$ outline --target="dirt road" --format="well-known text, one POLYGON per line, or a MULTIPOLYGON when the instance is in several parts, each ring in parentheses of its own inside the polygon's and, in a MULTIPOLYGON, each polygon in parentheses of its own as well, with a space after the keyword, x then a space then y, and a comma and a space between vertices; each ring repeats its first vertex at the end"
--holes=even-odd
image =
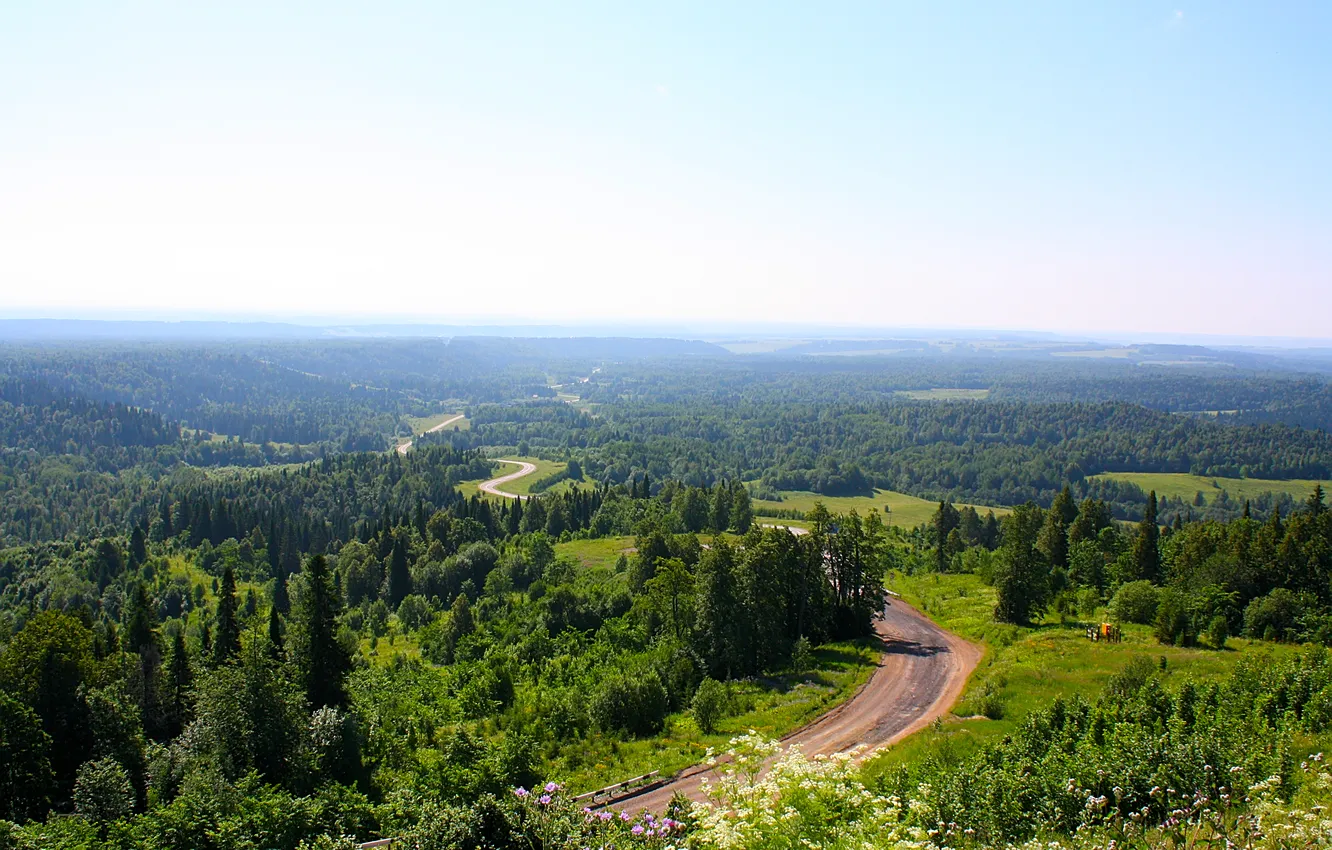
MULTIPOLYGON (((460 413, 450 418, 445 420, 429 429, 424 433, 434 433, 463 418, 465 414, 460 413)), ((399 453, 405 455, 414 443, 411 439, 396 448, 399 453)))
POLYGON ((537 468, 534 464, 523 461, 501 459, 497 462, 520 465, 520 470, 484 482, 479 485, 479 490, 499 497, 515 499, 520 498, 519 494, 510 493, 499 489, 501 485, 533 473, 537 468))
POLYGON ((801 527, 769 523, 761 523, 760 525, 765 528, 783 529, 788 531, 795 536, 800 536, 810 533, 807 529, 801 527))
MULTIPOLYGON (((884 653, 869 681, 848 701, 781 739, 784 747, 797 746, 808 756, 846 751, 858 745, 873 747, 894 743, 947 713, 961 694, 967 680, 981 657, 981 648, 939 628, 918 611, 898 599, 886 602, 882 618, 875 618, 875 633, 883 643, 884 653)), ((677 791, 692 799, 702 799, 699 781, 706 777, 715 782, 715 770, 701 765, 687 769, 665 784, 631 796, 619 798, 609 805, 615 809, 636 812, 644 808, 661 815, 677 791)))

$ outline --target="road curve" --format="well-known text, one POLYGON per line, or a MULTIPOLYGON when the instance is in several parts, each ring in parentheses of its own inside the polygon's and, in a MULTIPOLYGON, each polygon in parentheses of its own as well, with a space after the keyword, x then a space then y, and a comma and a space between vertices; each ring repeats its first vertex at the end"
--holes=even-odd
POLYGON ((500 463, 518 464, 521 468, 514 472, 484 482, 479 485, 479 490, 499 497, 514 499, 520 498, 520 495, 500 490, 500 486, 535 472, 536 466, 529 462, 513 460, 499 459, 500 463))
MULTIPOLYGON (((921 729, 948 712, 956 702, 982 654, 981 648, 938 627, 914 608, 898 599, 886 600, 883 616, 875 618, 875 633, 883 646, 883 656, 871 677, 852 698, 781 739, 784 747, 798 746, 806 756, 843 752, 861 744, 871 748, 891 744, 921 729)), ((716 769, 699 765, 686 769, 666 783, 614 801, 612 807, 635 812, 645 809, 661 815, 676 792, 695 800, 703 799, 700 780, 717 781, 716 769)))
POLYGON ((786 530, 795 536, 805 535, 809 533, 808 529, 802 527, 770 523, 760 523, 761 526, 765 528, 782 529, 786 530))
MULTIPOLYGON (((452 417, 439 423, 426 431, 425 433, 434 433, 463 418, 465 414, 460 413, 452 417)), ((404 455, 409 451, 413 444, 413 440, 409 440, 396 448, 398 453, 404 455)))

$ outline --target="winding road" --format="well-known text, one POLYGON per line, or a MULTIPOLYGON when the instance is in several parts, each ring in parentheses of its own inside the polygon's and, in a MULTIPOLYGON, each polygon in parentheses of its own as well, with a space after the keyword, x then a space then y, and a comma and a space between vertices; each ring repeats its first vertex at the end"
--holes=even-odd
POLYGON ((479 485, 479 491, 504 498, 517 499, 521 495, 504 491, 499 487, 509 482, 518 479, 535 472, 536 468, 534 464, 525 461, 498 459, 498 463, 519 464, 519 470, 484 482, 479 485))
MULTIPOLYGON (((875 633, 883 646, 883 656, 869 680, 850 699, 781 739, 785 749, 797 745, 806 756, 837 753, 863 744, 871 748, 895 743, 946 714, 960 697, 967 680, 982 656, 981 648, 942 629, 904 601, 887 599, 882 615, 875 620, 875 633)), ((661 815, 676 792, 696 801, 703 799, 700 783, 703 778, 716 782, 716 769, 701 764, 687 769, 664 783, 611 801, 615 808, 634 812, 645 809, 661 815)))
MULTIPOLYGON (((429 429, 424 433, 431 433, 439 431, 451 424, 463 418, 465 414, 460 413, 450 418, 443 421, 429 429)), ((409 451, 413 444, 413 440, 409 440, 396 448, 398 453, 404 455, 409 451)))
MULTIPOLYGON (((919 611, 897 598, 885 598, 884 610, 874 621, 874 631, 883 653, 871 677, 850 699, 782 738, 783 748, 798 746, 807 757, 842 752, 862 745, 871 748, 892 744, 921 729, 948 712, 957 701, 983 653, 980 647, 938 627, 919 611)), ((702 800, 701 780, 717 780, 716 768, 698 764, 657 785, 617 798, 608 804, 623 810, 637 811, 645 809, 662 815, 676 792, 695 800, 702 800)), ((502 459, 498 462, 518 465, 520 469, 479 484, 480 491, 504 498, 520 498, 500 488, 537 470, 534 464, 524 461, 502 459)), ((797 535, 809 533, 801 527, 765 523, 766 527, 783 528, 797 535)))

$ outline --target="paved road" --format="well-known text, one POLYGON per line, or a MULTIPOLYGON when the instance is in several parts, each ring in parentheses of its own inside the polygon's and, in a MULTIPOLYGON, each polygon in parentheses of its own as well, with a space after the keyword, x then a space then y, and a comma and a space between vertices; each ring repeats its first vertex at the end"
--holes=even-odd
MULTIPOLYGON (((861 744, 872 748, 896 742, 947 713, 955 703, 981 656, 981 648, 939 628, 913 607, 896 599, 887 601, 882 617, 875 620, 875 633, 882 642, 885 652, 870 679, 851 699, 782 739, 784 747, 798 745, 807 756, 843 752, 861 744)), ((716 782, 715 770, 700 765, 685 770, 664 785, 612 802, 612 808, 636 812, 644 808, 661 815, 677 791, 694 800, 702 799, 700 780, 706 777, 716 782)))
POLYGON ((498 488, 502 485, 535 472, 536 466, 530 462, 502 459, 498 462, 520 465, 520 470, 484 482, 479 485, 480 491, 501 497, 515 499, 520 498, 519 494, 509 493, 498 488))
MULTIPOLYGON (((460 413, 450 418, 427 430, 425 433, 431 433, 439 431, 451 424, 463 418, 465 414, 460 413)), ((413 440, 409 440, 398 447, 397 451, 404 456, 413 445, 413 440)))

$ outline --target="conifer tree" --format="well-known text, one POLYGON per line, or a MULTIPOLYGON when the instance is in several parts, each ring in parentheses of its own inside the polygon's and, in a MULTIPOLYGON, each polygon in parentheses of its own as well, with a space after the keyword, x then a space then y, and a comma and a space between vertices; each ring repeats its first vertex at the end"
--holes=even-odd
POLYGON ((1157 499, 1155 491, 1150 492, 1143 519, 1138 523, 1138 534, 1134 541, 1132 555, 1135 574, 1134 579, 1151 581, 1159 584, 1161 579, 1159 540, 1160 533, 1157 521, 1157 499))
POLYGON ((214 621, 213 663, 218 664, 225 663, 238 656, 240 651, 240 627, 237 614, 236 585, 233 569, 229 564, 224 570, 218 598, 214 621))
POLYGON ((301 587, 292 611, 292 647, 293 661, 301 676, 310 707, 341 706, 346 702, 345 679, 351 668, 351 658, 347 648, 338 639, 337 618, 341 611, 341 602, 334 590, 326 558, 320 553, 310 558, 300 579, 301 587))
POLYGON ((403 599, 412 592, 412 586, 407 555, 407 546, 402 534, 397 534, 395 538, 389 559, 389 564, 387 573, 385 597, 388 604, 393 610, 397 609, 403 599))
POLYGON ((285 631, 282 617, 276 606, 270 606, 267 634, 268 640, 268 650, 272 659, 279 662, 285 660, 285 631))

